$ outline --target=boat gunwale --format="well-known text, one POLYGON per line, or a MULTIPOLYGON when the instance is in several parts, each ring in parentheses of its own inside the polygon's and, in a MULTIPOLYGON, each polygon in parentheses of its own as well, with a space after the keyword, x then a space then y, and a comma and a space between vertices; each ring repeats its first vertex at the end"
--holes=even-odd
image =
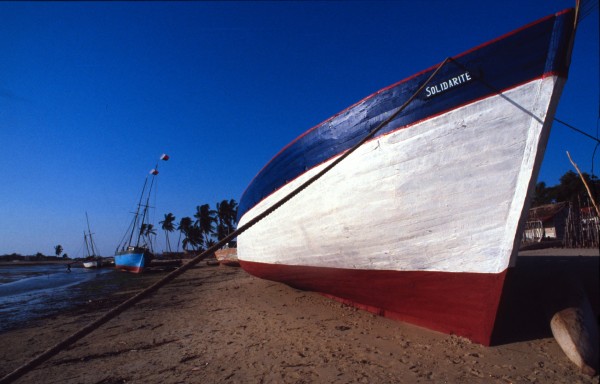
MULTIPOLYGON (((312 132, 346 112, 384 92, 408 82, 428 72, 435 70, 442 63, 438 63, 399 81, 380 89, 356 102, 305 131, 291 141, 275 154, 256 174, 249 183, 242 194, 242 199, 257 178, 270 164, 290 147, 312 132)), ((573 11, 575 8, 567 8, 524 25, 469 49, 461 53, 451 57, 454 60, 458 59, 488 46, 517 34, 520 32, 551 19, 573 11)), ((434 115, 430 115, 424 118, 404 126, 395 128, 377 137, 385 136, 386 135, 438 116, 449 111, 492 96, 492 93, 477 99, 473 99, 466 103, 441 111, 434 115)), ((529 82, 552 76, 566 77, 566 74, 562 74, 557 71, 548 71, 539 76, 533 77, 526 81, 496 91, 501 93, 529 82)), ((271 192, 248 208, 239 219, 263 201, 290 182, 305 174, 308 169, 271 192)), ((340 156, 348 150, 344 150, 322 162, 314 165, 311 169, 340 156)))
MULTIPOLYGON (((496 96, 494 92, 478 98, 471 99, 465 103, 459 104, 452 108, 441 111, 435 114, 428 115, 428 116, 405 125, 393 128, 388 131, 365 142, 364 144, 370 143, 405 129, 409 129, 426 121, 434 119, 447 113, 452 110, 464 107, 496 96)), ((255 208, 283 188, 304 175, 311 170, 319 167, 326 163, 333 161, 346 153, 350 149, 346 149, 307 169, 293 178, 288 180, 279 187, 275 189, 258 201, 251 207, 246 210, 239 219, 240 220, 255 208)), ((550 71, 540 76, 535 77, 523 82, 502 89, 497 92, 504 93, 532 82, 541 80, 552 76, 561 77, 557 71, 550 71)), ((253 179, 249 186, 255 180, 253 179)), ((274 160, 279 154, 278 155, 273 158, 274 160)), ((257 176, 261 173, 259 172, 257 176)))

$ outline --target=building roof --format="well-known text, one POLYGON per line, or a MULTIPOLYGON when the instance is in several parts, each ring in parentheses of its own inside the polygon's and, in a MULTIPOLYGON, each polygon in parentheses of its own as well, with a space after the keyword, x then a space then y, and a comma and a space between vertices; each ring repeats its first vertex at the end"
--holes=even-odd
POLYGON ((558 202, 560 203, 549 204, 536 207, 530 209, 528 215, 528 220, 539 220, 543 222, 551 219, 560 212, 567 206, 567 202, 558 202))

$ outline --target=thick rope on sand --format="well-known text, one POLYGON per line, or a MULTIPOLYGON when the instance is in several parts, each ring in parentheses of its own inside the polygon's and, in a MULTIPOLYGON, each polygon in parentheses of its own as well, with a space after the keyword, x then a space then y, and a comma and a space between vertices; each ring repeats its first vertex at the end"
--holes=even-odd
POLYGON ((27 373, 64 349, 74 343, 120 314, 188 270, 238 236, 283 205, 320 178, 366 142, 401 113, 431 81, 435 76, 451 59, 447 57, 421 86, 414 92, 412 96, 389 117, 382 122, 359 142, 334 161, 320 172, 308 180, 268 209, 205 251, 193 258, 186 264, 170 273, 160 280, 122 303, 91 323, 76 332, 2 378, 0 384, 11 383, 27 373))

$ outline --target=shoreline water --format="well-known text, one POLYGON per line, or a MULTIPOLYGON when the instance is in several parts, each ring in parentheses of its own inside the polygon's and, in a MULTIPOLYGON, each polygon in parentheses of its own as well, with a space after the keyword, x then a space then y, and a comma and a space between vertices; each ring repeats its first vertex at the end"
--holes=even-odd
MULTIPOLYGON (((520 272, 514 275, 512 289, 507 290, 509 311, 505 311, 499 343, 486 348, 459 337, 446 335, 380 317, 341 304, 314 293, 296 290, 281 284, 254 278, 238 268, 202 266, 191 270, 19 380, 23 383, 165 382, 271 382, 294 383, 317 382, 343 383, 356 382, 425 382, 482 383, 531 382, 598 383, 598 377, 585 376, 567 359, 549 332, 548 325, 536 309, 534 293, 543 293, 544 286, 540 284, 546 270, 568 269, 580 273, 597 285, 598 256, 587 253, 556 250, 539 254, 524 253, 517 263, 520 272)), ((163 276, 159 273, 144 275, 116 274, 127 278, 116 292, 78 307, 0 334, 0 345, 11 345, 11 350, 0 349, 0 375, 6 374, 163 276)), ((594 310, 598 313, 598 299, 592 295, 594 310)))
POLYGON ((15 261, 0 261, 0 267, 8 267, 15 266, 13 267, 26 266, 31 266, 52 265, 61 265, 74 264, 78 262, 70 260, 68 261, 25 261, 17 260, 15 261))
POLYGON ((20 328, 38 320, 64 313, 98 299, 109 297, 123 285, 131 280, 111 269, 95 269, 75 268, 67 269, 63 263, 22 263, 18 265, 0 266, 0 333, 7 330, 20 328))

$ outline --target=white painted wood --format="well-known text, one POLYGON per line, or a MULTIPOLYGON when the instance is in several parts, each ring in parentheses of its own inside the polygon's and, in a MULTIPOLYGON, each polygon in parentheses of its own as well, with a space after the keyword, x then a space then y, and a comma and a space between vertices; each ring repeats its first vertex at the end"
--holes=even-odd
MULTIPOLYGON (((546 77, 482 100, 368 142, 317 181, 276 211, 238 237, 238 256, 240 260, 279 264, 381 270, 500 273, 507 268, 514 248, 519 222, 526 205, 527 194, 534 186, 563 79, 546 77)), ((321 164, 288 184, 258 204, 240 219, 240 226, 262 212, 327 165, 321 164)))

